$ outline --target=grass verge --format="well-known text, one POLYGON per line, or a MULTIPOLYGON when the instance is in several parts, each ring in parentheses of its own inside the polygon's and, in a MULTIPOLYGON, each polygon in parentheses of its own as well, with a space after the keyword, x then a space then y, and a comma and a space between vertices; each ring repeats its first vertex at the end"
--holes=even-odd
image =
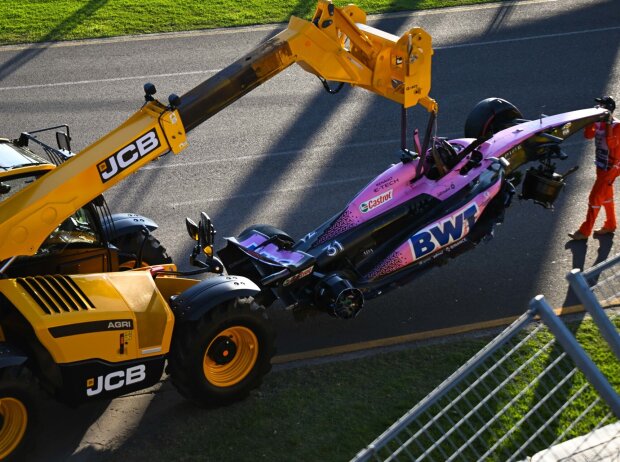
MULTIPOLYGON (((123 35, 177 31, 285 22, 293 15, 309 18, 316 7, 316 0, 254 0, 243 2, 231 0, 152 0, 146 1, 122 0, 5 0, 0 3, 0 44, 39 42, 106 37, 123 35)), ((353 2, 369 14, 492 2, 497 0, 358 0, 353 2)), ((334 0, 335 6, 343 6, 352 2, 347 0, 334 0)))
MULTIPOLYGON (((230 407, 208 411, 193 408, 188 404, 159 419, 155 428, 141 428, 140 435, 132 438, 112 455, 120 460, 157 460, 252 461, 348 461, 486 344, 491 338, 478 338, 410 348, 406 350, 379 354, 357 359, 276 371, 267 376, 264 384, 247 399, 230 407)), ((618 390, 620 386, 620 366, 591 322, 583 322, 578 328, 578 337, 618 390)), ((564 428, 554 428, 558 435, 571 422, 573 409, 580 409, 581 403, 577 401, 565 411, 564 428)), ((528 409, 517 409, 507 417, 517 422, 528 409)), ((579 430, 587 432, 599 421, 584 422, 579 430)), ((548 358, 540 357, 541 364, 548 358)), ((572 386, 579 387, 579 380, 572 386)))

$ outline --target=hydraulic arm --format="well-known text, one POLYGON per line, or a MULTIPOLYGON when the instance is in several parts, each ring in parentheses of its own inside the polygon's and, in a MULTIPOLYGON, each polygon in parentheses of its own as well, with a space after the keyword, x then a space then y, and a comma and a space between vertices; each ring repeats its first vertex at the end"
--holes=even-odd
POLYGON ((295 62, 324 81, 348 83, 368 90, 399 103, 406 108, 421 103, 429 112, 436 112, 437 104, 428 96, 430 89, 432 48, 430 36, 421 28, 413 28, 399 37, 365 25, 366 15, 362 10, 352 5, 339 9, 326 0, 320 0, 311 22, 292 16, 287 29, 180 97, 170 97, 170 105, 166 106, 156 101, 147 93, 145 105, 120 126, 26 188, 0 203, 0 263, 18 255, 33 255, 51 232, 77 209, 150 161, 169 151, 178 153, 187 146, 186 133, 295 62))
POLYGON ((430 35, 421 28, 413 28, 399 37, 366 25, 366 14, 353 4, 341 9, 325 0, 319 0, 318 7, 311 22, 293 16, 286 29, 181 97, 179 111, 187 132, 292 64, 297 63, 305 70, 318 76, 325 81, 344 82, 371 91, 401 104, 406 108, 421 104, 429 111, 437 111, 436 102, 428 96, 431 85, 431 58, 433 54, 430 35))
POLYGON ((33 255, 46 238, 58 225, 82 206, 150 161, 171 150, 178 154, 187 144, 184 128, 177 111, 169 109, 155 101, 148 101, 144 106, 120 126, 19 192, 0 203, 0 262, 17 255, 33 255))

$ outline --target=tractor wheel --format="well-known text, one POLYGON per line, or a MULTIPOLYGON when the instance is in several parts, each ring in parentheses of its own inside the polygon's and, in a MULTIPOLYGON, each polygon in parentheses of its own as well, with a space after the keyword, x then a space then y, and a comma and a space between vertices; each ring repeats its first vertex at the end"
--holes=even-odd
POLYGON ((519 119, 524 119, 521 113, 515 106, 509 102, 500 98, 493 97, 482 100, 474 107, 466 119, 464 133, 466 138, 485 138, 491 136, 495 133, 511 126, 519 119))
POLYGON ((119 250, 119 270, 127 270, 136 268, 137 259, 141 249, 142 249, 141 267, 172 263, 172 258, 168 255, 164 246, 151 234, 145 237, 142 233, 138 232, 119 237, 112 242, 119 250))
POLYGON ((35 433, 35 428, 38 420, 39 392, 38 386, 29 370, 24 367, 8 367, 0 371, 0 460, 24 460, 25 454, 31 449, 30 442, 35 433))
POLYGON ((170 380, 184 397, 203 407, 212 407, 229 404, 243 398, 253 389, 259 386, 263 377, 271 368, 271 359, 275 353, 275 334, 272 326, 268 323, 264 308, 256 303, 250 298, 234 299, 221 305, 208 312, 200 321, 180 324, 175 328, 169 362, 170 380))

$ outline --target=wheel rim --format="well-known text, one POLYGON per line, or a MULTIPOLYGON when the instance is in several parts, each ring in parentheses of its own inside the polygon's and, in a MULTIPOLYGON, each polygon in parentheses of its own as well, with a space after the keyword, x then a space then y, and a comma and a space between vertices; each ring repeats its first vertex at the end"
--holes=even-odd
POLYGON ((212 384, 219 387, 226 387, 234 385, 246 378, 256 364, 259 350, 257 336, 249 329, 242 326, 233 326, 222 331, 211 341, 203 358, 203 369, 206 379, 212 384))
POLYGON ((3 459, 11 454, 17 447, 23 438, 28 424, 28 414, 25 405, 18 399, 10 397, 0 398, 0 417, 2 420, 0 431, 0 459, 3 459))

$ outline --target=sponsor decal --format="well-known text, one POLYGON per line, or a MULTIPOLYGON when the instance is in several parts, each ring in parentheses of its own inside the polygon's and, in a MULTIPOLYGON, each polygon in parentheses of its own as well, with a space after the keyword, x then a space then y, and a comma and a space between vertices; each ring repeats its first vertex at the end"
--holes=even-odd
POLYGON ((433 261, 443 256, 447 255, 453 250, 465 243, 465 240, 461 239, 461 240, 457 241, 433 254, 429 257, 429 261, 433 261))
POLYGON ((503 155, 503 156, 506 160, 510 160, 514 155, 522 149, 522 147, 520 144, 512 148, 503 155))
POLYGON ((375 184, 374 192, 379 192, 388 188, 398 183, 399 183, 399 178, 396 178, 390 177, 386 179, 379 182, 375 184))
POLYGON ((125 331, 119 335, 119 352, 120 354, 124 354, 128 352, 128 345, 132 338, 132 331, 125 331))
POLYGON ((360 204, 359 209, 362 213, 366 213, 371 211, 376 208, 381 206, 393 199, 393 189, 386 192, 372 198, 371 199, 360 204))
POLYGON ((310 266, 310 267, 294 275, 287 279, 283 282, 283 286, 287 286, 311 274, 313 271, 314 266, 310 266))
POLYGON ((117 320, 115 321, 109 321, 108 324, 108 329, 115 330, 129 329, 133 329, 132 322, 132 320, 117 320))
MULTIPOLYGON (((263 247, 259 247, 259 243, 253 243, 247 246, 242 246, 248 254, 258 259, 277 263, 283 265, 287 265, 296 264, 304 258, 304 254, 296 251, 283 251, 275 250, 270 252, 269 246, 263 247)), ((268 245, 276 247, 273 243, 268 245)))
POLYGON ((309 233, 299 241, 304 243, 312 239, 317 233, 314 231, 313 231, 309 233))
POLYGON ((570 131, 572 126, 572 122, 568 122, 561 127, 561 130, 562 136, 566 137, 570 135, 570 131))
POLYGON ((446 188, 444 189, 437 194, 437 197, 440 197, 450 191, 455 189, 455 185, 453 183, 448 186, 444 187, 446 188))
POLYGON ((102 162, 98 164, 97 168, 102 181, 104 183, 110 180, 139 160, 156 149, 161 146, 161 144, 155 129, 152 129, 118 151, 110 156, 102 162))
POLYGON ((441 221, 438 224, 416 234, 410 238, 414 259, 419 259, 447 245, 451 244, 465 236, 474 225, 479 206, 473 203, 470 207, 441 221))
POLYGON ((323 249, 329 257, 333 257, 339 253, 343 250, 343 248, 342 244, 337 241, 333 241, 333 242, 329 244, 323 249))
POLYGON ((98 321, 58 326, 49 328, 51 335, 55 338, 57 338, 95 332, 100 332, 112 330, 133 330, 133 319, 118 319, 116 320, 98 321))
POLYGON ((146 378, 146 367, 143 363, 126 369, 109 373, 105 375, 87 379, 86 384, 86 392, 87 396, 95 396, 105 391, 112 391, 127 386, 144 381, 146 378))

